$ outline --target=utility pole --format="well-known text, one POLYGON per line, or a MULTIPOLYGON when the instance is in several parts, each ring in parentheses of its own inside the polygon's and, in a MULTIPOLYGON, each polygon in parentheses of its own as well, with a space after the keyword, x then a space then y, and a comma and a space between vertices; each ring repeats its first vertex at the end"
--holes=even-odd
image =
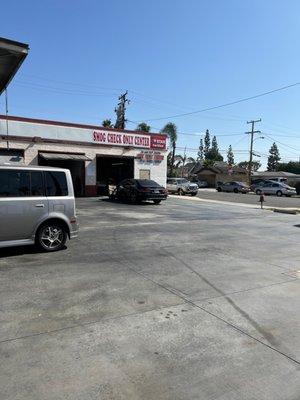
POLYGON ((252 163, 253 155, 253 148, 254 134, 259 133, 261 133, 262 132, 258 130, 254 131, 255 123, 261 122, 261 119, 258 120, 255 120, 247 121, 247 124, 251 124, 251 130, 250 132, 246 132, 246 134, 250 134, 250 150, 249 159, 248 172, 248 176, 249 184, 251 184, 252 163))
POLYGON ((181 173, 181 179, 183 177, 184 169, 186 158, 186 146, 185 146, 183 159, 183 163, 181 173))
POLYGON ((128 91, 125 92, 125 93, 120 96, 119 95, 119 100, 118 107, 114 109, 117 115, 117 117, 116 122, 114 127, 118 129, 123 129, 125 128, 126 118, 125 120, 126 103, 130 104, 130 99, 129 101, 126 97, 128 93, 128 91))
POLYGON ((5 105, 6 121, 6 129, 7 145, 7 150, 9 150, 9 136, 8 119, 8 97, 7 88, 5 88, 5 105))

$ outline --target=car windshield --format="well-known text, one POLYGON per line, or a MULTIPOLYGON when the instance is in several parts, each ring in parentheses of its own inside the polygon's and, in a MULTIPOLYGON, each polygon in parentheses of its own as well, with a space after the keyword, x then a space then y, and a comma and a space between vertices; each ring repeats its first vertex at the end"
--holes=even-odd
POLYGON ((178 178, 177 183, 181 184, 185 183, 189 183, 190 182, 186 179, 179 179, 178 178))
POLYGON ((143 187, 159 187, 160 185, 156 182, 152 180, 148 180, 144 179, 146 180, 137 180, 138 184, 143 187))

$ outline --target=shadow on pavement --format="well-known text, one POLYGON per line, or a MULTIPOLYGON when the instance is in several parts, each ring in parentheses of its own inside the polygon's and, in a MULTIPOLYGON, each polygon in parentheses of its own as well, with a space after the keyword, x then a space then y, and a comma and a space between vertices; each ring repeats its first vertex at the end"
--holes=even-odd
MULTIPOLYGON (((108 198, 99 198, 98 201, 101 201, 109 203, 118 204, 133 206, 150 206, 150 205, 154 206, 158 206, 160 204, 155 204, 152 202, 148 201, 148 202, 146 201, 134 203, 122 201, 117 199, 113 200, 108 198)), ((163 204, 163 201, 162 202, 163 204)))
MULTIPOLYGON (((29 246, 23 246, 9 247, 0 249, 0 259, 3 258, 18 256, 29 254, 47 254, 47 252, 44 252, 38 249, 36 246, 32 245, 27 245, 29 246)), ((59 251, 63 251, 67 249, 66 245, 65 247, 59 251)))

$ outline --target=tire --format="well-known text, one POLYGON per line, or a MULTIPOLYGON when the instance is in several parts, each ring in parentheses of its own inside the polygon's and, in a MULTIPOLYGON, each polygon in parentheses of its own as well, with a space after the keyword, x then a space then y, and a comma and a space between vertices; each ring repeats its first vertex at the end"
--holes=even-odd
POLYGON ((155 204, 157 205, 161 203, 161 200, 155 199, 157 200, 153 200, 154 204, 155 204))
POLYGON ((196 196, 198 194, 196 193, 191 193, 191 196, 196 196))
POLYGON ((261 193, 261 190, 259 189, 257 189, 255 193, 258 195, 262 194, 261 193))
POLYGON ((238 193, 238 189, 236 187, 233 191, 234 193, 238 193))
POLYGON ((67 232, 65 227, 61 223, 57 222, 52 222, 50 221, 43 224, 38 230, 36 236, 36 245, 43 251, 48 252, 52 252, 61 250, 65 245, 67 238, 67 232))
POLYGON ((219 186, 217 189, 218 192, 222 192, 222 190, 219 186))
POLYGON ((283 192, 279 190, 276 192, 276 196, 281 197, 283 193, 281 193, 283 192))
POLYGON ((138 199, 137 200, 137 196, 136 192, 132 192, 130 195, 130 203, 135 204, 136 204, 138 199))
POLYGON ((183 189, 179 188, 181 189, 178 189, 178 195, 180 195, 184 196, 185 195, 185 191, 184 193, 183 189))

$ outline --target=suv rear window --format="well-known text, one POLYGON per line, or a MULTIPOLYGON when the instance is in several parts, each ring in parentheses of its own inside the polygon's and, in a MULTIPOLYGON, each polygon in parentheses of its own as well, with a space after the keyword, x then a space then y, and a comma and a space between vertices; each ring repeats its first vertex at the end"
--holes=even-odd
POLYGON ((21 197, 40 196, 44 195, 43 183, 43 179, 42 172, 38 171, 33 171, 11 170, 6 169, 4 170, 0 170, 0 197, 21 197))
POLYGON ((46 191, 46 195, 49 196, 67 196, 68 194, 68 190, 66 176, 64 172, 54 171, 45 171, 46 191))

